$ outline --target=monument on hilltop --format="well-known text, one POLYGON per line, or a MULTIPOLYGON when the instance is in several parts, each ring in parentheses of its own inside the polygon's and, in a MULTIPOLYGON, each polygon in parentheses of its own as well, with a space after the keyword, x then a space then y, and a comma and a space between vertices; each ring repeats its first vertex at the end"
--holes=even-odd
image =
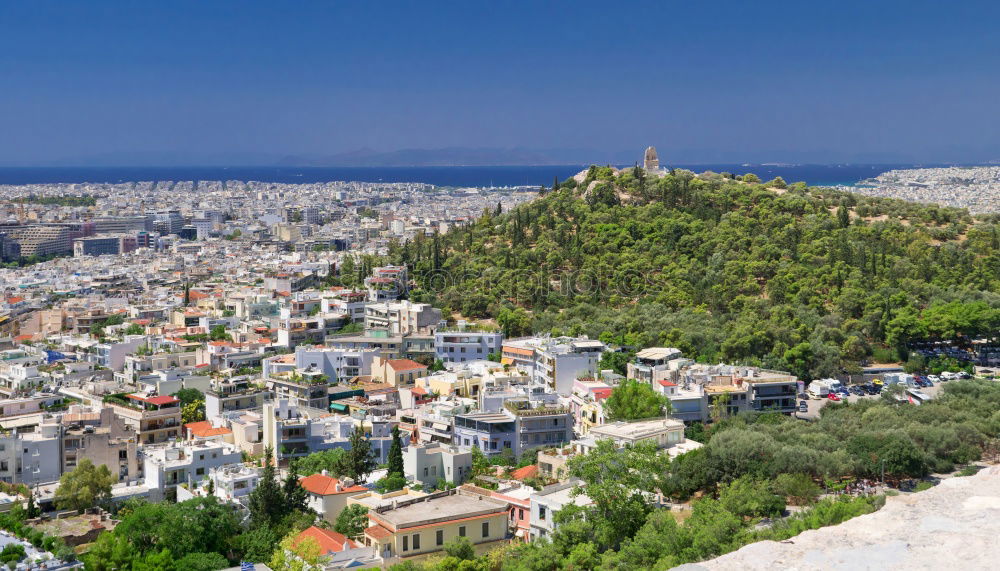
POLYGON ((659 162, 657 153, 655 147, 649 145, 644 154, 644 169, 648 172, 654 172, 659 170, 659 162))

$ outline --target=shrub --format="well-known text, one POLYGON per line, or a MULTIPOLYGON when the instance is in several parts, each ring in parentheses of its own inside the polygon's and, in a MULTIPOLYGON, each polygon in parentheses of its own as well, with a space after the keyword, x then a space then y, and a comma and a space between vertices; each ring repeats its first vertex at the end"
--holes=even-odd
POLYGON ((818 498, 821 493, 820 487, 808 476, 804 474, 780 474, 775 479, 773 485, 775 493, 785 497, 790 504, 800 506, 812 504, 818 498))

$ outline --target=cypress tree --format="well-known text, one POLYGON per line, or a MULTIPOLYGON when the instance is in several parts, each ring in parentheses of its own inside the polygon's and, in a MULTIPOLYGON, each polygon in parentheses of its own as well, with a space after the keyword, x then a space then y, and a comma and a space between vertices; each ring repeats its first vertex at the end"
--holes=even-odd
POLYGON ((248 498, 248 507, 250 514, 250 519, 252 527, 271 527, 278 523, 284 515, 283 494, 277 481, 276 472, 273 462, 273 450, 268 445, 264 452, 264 465, 259 482, 248 498))
POLYGON ((392 441, 388 456, 387 470, 389 475, 397 474, 404 477, 404 469, 402 453, 402 445, 400 432, 398 426, 394 426, 392 430, 392 441))

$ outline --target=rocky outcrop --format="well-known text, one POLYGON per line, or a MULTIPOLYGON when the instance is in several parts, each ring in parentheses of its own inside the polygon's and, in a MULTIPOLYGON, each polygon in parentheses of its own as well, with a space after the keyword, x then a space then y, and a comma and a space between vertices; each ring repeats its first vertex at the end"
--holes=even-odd
POLYGON ((938 486, 922 492, 887 498, 886 506, 877 512, 852 519, 839 525, 805 532, 784 542, 759 542, 712 560, 677 567, 686 571, 705 570, 851 570, 968 570, 1000 568, 1000 466, 992 466, 971 477, 955 477, 944 480, 938 486))

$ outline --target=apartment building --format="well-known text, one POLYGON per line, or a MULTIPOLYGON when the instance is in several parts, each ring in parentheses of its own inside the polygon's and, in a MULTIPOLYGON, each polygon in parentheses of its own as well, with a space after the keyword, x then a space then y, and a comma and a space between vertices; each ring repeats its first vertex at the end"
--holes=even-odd
MULTIPOLYGON (((262 438, 264 446, 271 446, 278 462, 285 462, 292 458, 301 457, 313 452, 337 448, 350 449, 350 437, 356 426, 360 426, 365 432, 377 461, 381 463, 386 461, 392 441, 391 428, 393 424, 388 418, 382 419, 374 418, 360 421, 347 416, 333 415, 325 410, 297 406, 286 399, 278 399, 264 404, 262 416, 262 438)), ((409 434, 403 433, 402 438, 404 446, 409 445, 409 434)))
POLYGON ((597 374, 600 358, 606 347, 601 341, 563 337, 554 338, 542 337, 534 337, 522 339, 505 341, 502 346, 502 362, 519 366, 530 372, 534 381, 547 386, 552 390, 562 395, 569 396, 572 392, 574 380, 581 377, 593 377, 597 374))
POLYGON ((488 456, 501 454, 505 450, 517 457, 527 449, 549 446, 556 446, 570 442, 573 437, 573 416, 567 407, 542 403, 536 403, 526 400, 510 400, 505 405, 505 409, 498 413, 479 413, 456 415, 454 421, 454 444, 464 449, 477 447, 488 456))
POLYGON ((262 407, 266 399, 270 397, 271 392, 254 384, 247 378, 230 379, 213 381, 211 388, 205 392, 205 409, 206 419, 212 421, 219 420, 225 415, 232 412, 243 410, 254 410, 262 407))
POLYGON ((382 331, 391 336, 417 334, 432 335, 443 319, 441 310, 424 303, 415 303, 408 301, 394 301, 396 302, 368 303, 365 308, 365 329, 369 331, 382 331))
POLYGON ((378 302, 395 300, 408 291, 408 274, 406 266, 386 266, 373 269, 372 276, 364 279, 369 301, 378 302))
POLYGON ((21 483, 31 485, 45 484, 58 481, 62 473, 60 427, 56 420, 43 418, 35 431, 21 433, 17 429, 0 435, 0 480, 10 483, 21 483))
POLYGON ((435 354, 437 359, 447 362, 462 362, 480 360, 484 360, 492 353, 499 354, 503 343, 503 334, 499 332, 483 332, 460 330, 447 330, 443 331, 439 329, 434 334, 435 354))
POLYGON ((19 243, 21 256, 25 257, 53 255, 63 255, 72 253, 71 230, 67 225, 32 225, 10 232, 11 237, 19 243))
POLYGON ((197 441, 192 443, 177 443, 161 446, 144 447, 144 485, 149 489, 151 500, 156 501, 176 496, 176 486, 184 484, 190 487, 207 478, 211 470, 230 465, 242 464, 242 455, 234 445, 217 441, 197 441))
POLYGON ((648 384, 653 385, 662 380, 672 380, 671 372, 677 370, 676 364, 678 359, 682 359, 682 353, 679 349, 662 347, 650 347, 637 352, 633 361, 627 364, 627 378, 639 380, 648 384))
POLYGON ((405 449, 403 454, 404 472, 408 479, 420 484, 426 488, 434 488, 441 480, 458 486, 463 483, 470 472, 472 467, 472 452, 460 450, 456 447, 437 442, 426 444, 412 444, 405 449))
POLYGON ((129 481, 139 477, 140 467, 136 433, 108 406, 95 411, 78 405, 70 407, 67 413, 61 415, 60 420, 62 427, 62 469, 64 473, 72 470, 84 459, 89 459, 95 466, 106 465, 119 481, 129 481))
POLYGON ((307 369, 318 370, 333 383, 353 378, 359 376, 371 374, 373 365, 379 354, 378 350, 370 349, 358 349, 352 350, 336 349, 325 347, 297 347, 295 353, 295 366, 300 369, 307 369))
POLYGON ((153 444, 166 442, 182 437, 180 400, 175 397, 163 395, 150 397, 136 394, 116 394, 105 397, 105 405, 110 407, 136 434, 140 444, 153 444))

